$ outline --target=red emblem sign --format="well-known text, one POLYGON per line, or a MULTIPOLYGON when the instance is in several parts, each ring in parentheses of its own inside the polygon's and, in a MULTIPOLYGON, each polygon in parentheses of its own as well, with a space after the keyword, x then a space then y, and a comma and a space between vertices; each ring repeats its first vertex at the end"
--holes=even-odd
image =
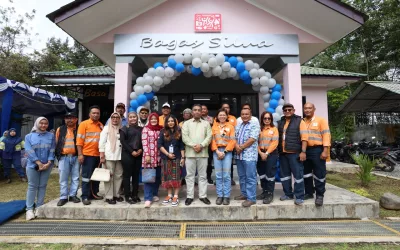
POLYGON ((222 19, 221 14, 195 14, 195 32, 221 32, 222 28, 222 19))

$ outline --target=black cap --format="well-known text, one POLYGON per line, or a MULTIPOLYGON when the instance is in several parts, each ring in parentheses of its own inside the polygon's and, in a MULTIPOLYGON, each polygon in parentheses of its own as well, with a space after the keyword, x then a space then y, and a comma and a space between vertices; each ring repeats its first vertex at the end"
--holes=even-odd
POLYGON ((64 117, 73 117, 77 118, 77 115, 73 112, 67 112, 64 117))
POLYGON ((294 109, 294 106, 293 105, 289 103, 285 103, 282 108, 283 111, 284 109, 290 107, 294 109))
POLYGON ((117 107, 121 107, 125 109, 125 104, 123 103, 119 103, 115 106, 117 107))

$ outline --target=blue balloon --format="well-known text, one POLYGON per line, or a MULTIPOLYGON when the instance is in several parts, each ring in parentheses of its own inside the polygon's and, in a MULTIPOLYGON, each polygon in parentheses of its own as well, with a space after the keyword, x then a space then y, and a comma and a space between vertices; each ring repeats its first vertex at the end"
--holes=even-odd
POLYGON ((278 100, 272 99, 271 99, 269 103, 269 107, 273 108, 274 110, 279 104, 278 100))
POLYGON ((146 97, 148 101, 152 100, 154 96, 154 92, 153 91, 149 93, 144 93, 144 94, 146 97))
POLYGON ((143 95, 139 95, 137 99, 138 104, 141 105, 145 104, 147 102, 147 98, 146 95, 142 94, 143 95))
POLYGON ((174 69, 175 69, 177 63, 176 62, 174 59, 171 58, 167 60, 169 61, 167 62, 168 66, 174 69))
POLYGON ((236 66, 237 72, 242 73, 245 69, 245 64, 242 62, 238 62, 236 66))
POLYGON ((153 66, 155 70, 157 67, 163 67, 163 64, 160 62, 156 62, 153 66))
POLYGON ((201 73, 201 69, 199 68, 192 67, 192 74, 196 76, 200 75, 201 73))
POLYGON ((132 111, 136 111, 139 106, 139 104, 137 100, 131 100, 130 103, 130 108, 131 108, 134 110, 132 111))
POLYGON ((231 65, 231 67, 235 67, 236 68, 238 61, 236 57, 233 56, 229 58, 228 61, 231 65))
POLYGON ((243 80, 248 80, 250 77, 249 72, 246 70, 244 70, 244 71, 240 73, 240 78, 243 80))
POLYGON ((225 56, 225 60, 223 61, 228 62, 229 58, 228 56, 225 56))
POLYGON ((248 79, 244 80, 244 83, 247 85, 251 85, 251 78, 249 77, 248 79))
POLYGON ((278 84, 277 84, 272 88, 272 92, 276 92, 274 91, 280 92, 282 89, 282 85, 278 84))
POLYGON ((185 65, 184 67, 183 63, 177 63, 175 67, 176 71, 180 73, 184 71, 185 69, 185 65))
POLYGON ((271 113, 275 113, 275 109, 270 107, 269 107, 265 110, 271 113))
POLYGON ((280 92, 276 91, 274 91, 273 93, 272 91, 271 98, 271 99, 278 100, 282 97, 281 96, 280 92))
POLYGON ((135 110, 132 106, 130 106, 128 111, 131 112, 136 112, 136 108, 135 110))

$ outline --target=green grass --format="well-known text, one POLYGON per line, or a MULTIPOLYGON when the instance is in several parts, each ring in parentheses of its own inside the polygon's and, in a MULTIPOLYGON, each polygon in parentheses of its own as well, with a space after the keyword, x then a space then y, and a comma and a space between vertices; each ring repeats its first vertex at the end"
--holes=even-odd
MULTIPOLYGON (((336 186, 349 190, 358 194, 379 202, 380 198, 384 193, 389 192, 394 193, 392 194, 400 195, 400 181, 398 180, 377 176, 374 180, 370 182, 368 187, 361 186, 360 180, 358 178, 355 174, 331 173, 327 173, 327 182, 336 186)), ((380 218, 389 217, 400 217, 400 211, 390 210, 385 209, 381 207, 380 210, 380 218)))

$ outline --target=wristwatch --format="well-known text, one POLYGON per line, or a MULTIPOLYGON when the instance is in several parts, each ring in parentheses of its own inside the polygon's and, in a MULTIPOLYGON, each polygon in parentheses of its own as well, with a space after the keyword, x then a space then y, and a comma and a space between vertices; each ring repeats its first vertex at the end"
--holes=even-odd
POLYGON ((268 152, 265 153, 268 157, 269 153, 268 152))
POLYGON ((307 151, 302 149, 302 153, 307 153, 305 152, 307 151))

